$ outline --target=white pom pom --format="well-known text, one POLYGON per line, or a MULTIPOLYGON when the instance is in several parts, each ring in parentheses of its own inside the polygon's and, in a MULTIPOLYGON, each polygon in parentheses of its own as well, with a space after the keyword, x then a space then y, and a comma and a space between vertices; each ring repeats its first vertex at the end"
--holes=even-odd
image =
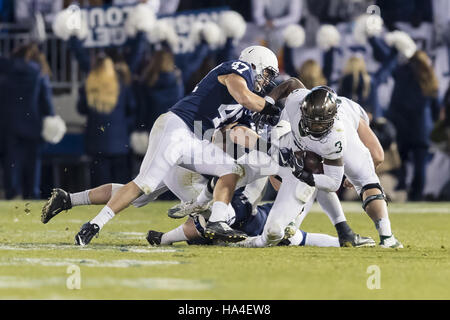
POLYGON ((166 20, 162 19, 156 21, 154 28, 147 35, 149 42, 155 44, 163 41, 167 41, 170 46, 174 51, 178 46, 179 42, 179 38, 172 24, 171 24, 166 20))
POLYGON ((145 155, 145 154, 147 150, 149 139, 149 134, 146 132, 138 132, 136 131, 131 134, 130 140, 130 144, 132 149, 136 154, 141 155, 145 155))
POLYGON ((215 23, 211 21, 209 21, 203 24, 202 34, 205 40, 209 45, 211 47, 216 48, 224 44, 224 42, 225 38, 223 33, 219 26, 215 23))
POLYGON ((245 34, 246 30, 246 23, 243 17, 238 12, 234 11, 224 11, 220 16, 219 20, 219 24, 227 38, 232 38, 236 40, 242 39, 245 34))
POLYGON ((417 50, 417 47, 413 39, 405 32, 397 30, 387 34, 386 33, 385 40, 388 45, 393 46, 404 56, 408 59, 412 57, 417 50))
POLYGON ((378 36, 381 34, 383 26, 383 20, 380 16, 376 15, 371 15, 365 14, 360 16, 356 19, 355 24, 353 31, 353 35, 355 39, 358 43, 363 44, 363 45, 367 43, 367 37, 378 36))
POLYGON ((285 41, 287 46, 293 48, 301 47, 304 44, 305 40, 305 32, 303 28, 299 25, 295 24, 293 24, 286 27, 283 32, 283 37, 285 41))
POLYGON ((56 14, 55 18, 52 24, 52 28, 54 33, 57 37, 62 39, 66 41, 71 37, 69 36, 75 35, 81 40, 85 39, 88 34, 88 25, 86 21, 81 14, 80 8, 76 5, 72 5, 56 14))
POLYGON ((66 125, 60 116, 48 116, 43 119, 42 137, 45 141, 50 143, 55 144, 59 143, 62 139, 66 132, 66 125))
POLYGON ((137 32, 141 31, 145 32, 149 32, 153 29, 156 22, 156 16, 153 10, 147 5, 143 3, 140 3, 133 8, 130 12, 125 23, 125 30, 128 36, 133 37, 135 36, 137 32))
POLYGON ((323 50, 329 50, 330 48, 338 46, 340 42, 341 37, 339 32, 335 26, 331 25, 322 25, 319 29, 316 36, 316 40, 319 47, 323 50))

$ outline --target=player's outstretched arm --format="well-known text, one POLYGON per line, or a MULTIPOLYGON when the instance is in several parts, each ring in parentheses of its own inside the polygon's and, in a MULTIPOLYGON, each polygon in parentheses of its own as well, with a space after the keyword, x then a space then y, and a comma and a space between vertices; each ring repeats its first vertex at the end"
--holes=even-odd
POLYGON ((236 74, 229 74, 227 75, 222 75, 218 77, 219 82, 220 82, 226 86, 229 92, 235 100, 246 108, 252 111, 267 114, 271 114, 273 110, 272 108, 276 101, 285 98, 293 91, 300 88, 305 88, 301 81, 295 78, 291 78, 285 81, 272 90, 270 94, 264 98, 257 95, 248 89, 247 84, 244 78, 236 74))
POLYGON ((269 96, 275 101, 276 101, 287 98, 287 97, 292 91, 305 88, 305 87, 299 79, 292 77, 289 79, 284 81, 272 90, 268 95, 269 96))
POLYGON ((246 108, 252 111, 257 112, 261 112, 265 108, 266 104, 266 100, 263 98, 257 95, 248 89, 247 84, 244 78, 236 74, 232 73, 233 74, 222 75, 218 77, 219 82, 226 86, 231 96, 240 104, 246 108))
POLYGON ((376 168, 383 163, 384 159, 384 151, 378 139, 375 134, 367 123, 367 122, 362 119, 359 121, 358 132, 359 137, 363 143, 369 150, 373 160, 375 167, 376 168))

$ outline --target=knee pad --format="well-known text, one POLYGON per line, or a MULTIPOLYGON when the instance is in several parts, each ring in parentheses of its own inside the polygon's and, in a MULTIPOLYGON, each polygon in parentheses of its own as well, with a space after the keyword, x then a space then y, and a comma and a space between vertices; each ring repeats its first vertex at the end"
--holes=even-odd
POLYGON ((379 183, 374 183, 376 184, 369 184, 363 187, 361 191, 360 195, 362 202, 362 207, 366 212, 366 208, 369 203, 375 200, 383 200, 387 202, 387 198, 382 187, 379 183), (364 192, 371 189, 375 189, 373 188, 379 189, 381 193, 380 194, 368 196, 365 200, 362 200, 364 192))

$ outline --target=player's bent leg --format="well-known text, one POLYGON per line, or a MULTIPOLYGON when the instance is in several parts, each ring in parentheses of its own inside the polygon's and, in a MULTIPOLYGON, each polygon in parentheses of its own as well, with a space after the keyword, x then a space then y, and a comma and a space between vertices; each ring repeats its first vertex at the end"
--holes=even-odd
POLYGON ((98 234, 102 227, 117 214, 128 206, 142 194, 141 190, 134 182, 130 182, 119 189, 111 198, 106 205, 94 219, 82 226, 80 232, 75 237, 75 244, 83 246, 89 244, 93 237, 98 234))
POLYGON ((102 185, 93 189, 90 189, 75 193, 69 193, 62 189, 58 188, 53 189, 51 196, 43 208, 41 218, 42 222, 46 223, 62 211, 71 209, 76 206, 89 205, 105 205, 110 199, 113 193, 124 185, 120 184, 111 183, 102 185))
MULTIPOLYGON (((151 130, 149 140, 149 144, 138 175, 135 179, 119 189, 111 198, 101 212, 88 224, 93 225, 97 225, 98 232, 103 226, 117 214, 127 207, 140 196, 143 194, 149 195, 156 190, 167 174, 185 154, 188 154, 192 147, 192 142, 195 141, 194 135, 181 119, 171 112, 169 112, 160 116, 156 121, 151 130)), ((83 228, 85 224, 75 238, 77 244, 87 245, 92 237, 87 236, 84 238, 83 228)))
POLYGON ((403 248, 401 242, 396 239, 392 232, 387 207, 387 200, 383 190, 380 184, 370 184, 363 187, 361 191, 361 198, 363 202, 363 208, 368 215, 373 221, 380 236, 380 246, 384 248, 403 248))
POLYGON ((326 213, 332 223, 335 227, 338 235, 339 241, 341 247, 371 247, 375 246, 375 242, 372 238, 368 237, 364 237, 360 235, 355 233, 348 224, 345 217, 341 204, 335 192, 318 191, 317 196, 317 200, 322 208, 326 213))
POLYGON ((204 228, 206 224, 204 217, 201 215, 195 215, 187 219, 185 223, 170 231, 165 233, 153 230, 149 230, 146 238, 150 245, 171 245, 176 242, 187 241, 191 241, 204 240, 203 235, 204 228))

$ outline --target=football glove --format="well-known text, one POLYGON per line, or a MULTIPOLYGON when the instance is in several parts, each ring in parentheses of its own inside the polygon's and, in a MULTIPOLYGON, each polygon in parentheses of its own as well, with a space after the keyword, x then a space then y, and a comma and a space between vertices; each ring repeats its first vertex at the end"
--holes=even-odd
POLYGON ((290 167, 294 176, 301 181, 302 181, 311 186, 315 186, 315 183, 313 175, 311 172, 305 170, 303 157, 297 157, 292 149, 286 148, 281 148, 279 151, 279 165, 283 167, 290 167))

